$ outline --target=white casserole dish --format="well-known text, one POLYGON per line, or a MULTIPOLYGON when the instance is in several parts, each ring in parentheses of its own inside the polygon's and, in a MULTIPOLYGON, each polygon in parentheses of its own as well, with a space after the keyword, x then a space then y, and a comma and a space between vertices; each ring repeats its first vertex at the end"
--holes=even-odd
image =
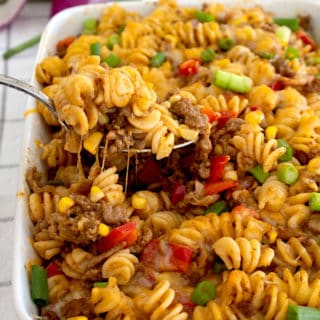
MULTIPOLYGON (((39 168, 44 169, 39 158, 39 148, 36 147, 36 140, 44 142, 48 139, 45 125, 43 124, 39 115, 31 112, 26 120, 24 138, 21 154, 20 162, 16 216, 15 221, 15 235, 13 271, 13 278, 12 278, 14 302, 18 318, 22 320, 31 320, 33 315, 37 315, 37 309, 33 303, 30 296, 29 281, 25 265, 36 257, 30 241, 31 236, 30 232, 31 226, 28 215, 28 187, 25 181, 25 174, 28 168, 35 165, 39 168)), ((96 4, 74 7, 61 12, 53 17, 43 32, 38 52, 35 63, 40 62, 44 57, 54 54, 56 43, 67 36, 80 34, 82 27, 82 21, 89 17, 99 18, 107 4, 96 4)), ((260 5, 265 9, 274 12, 277 16, 286 17, 296 16, 298 14, 309 14, 312 18, 312 24, 317 40, 320 42, 320 1, 316 0, 217 0, 229 6, 247 6, 260 5)), ((120 5, 131 11, 134 11, 144 15, 150 13, 154 7, 155 1, 148 0, 140 1, 120 2, 120 5)), ((179 0, 180 4, 189 6, 200 7, 201 4, 210 1, 196 0, 179 0)), ((35 109, 35 104, 34 99, 30 98, 27 105, 27 109, 35 109)), ((32 85, 38 85, 34 75, 33 76, 32 85)))

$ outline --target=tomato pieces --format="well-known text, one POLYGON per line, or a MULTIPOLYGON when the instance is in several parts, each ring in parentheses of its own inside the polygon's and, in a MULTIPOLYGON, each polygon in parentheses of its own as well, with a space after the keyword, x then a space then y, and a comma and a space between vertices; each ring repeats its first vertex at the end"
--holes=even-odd
POLYGON ((192 257, 193 251, 191 248, 184 246, 176 244, 165 242, 165 241, 156 239, 157 240, 153 240, 146 245, 143 250, 140 257, 141 261, 144 265, 152 268, 157 271, 163 272, 167 271, 178 272, 186 272, 190 265, 192 257))
POLYGON ((65 51, 76 38, 75 36, 69 36, 61 40, 57 43, 56 48, 58 52, 65 51))
POLYGON ((212 123, 220 118, 220 113, 214 111, 211 107, 207 106, 205 106, 200 109, 201 113, 205 114, 208 118, 209 123, 212 123))
POLYGON ((297 37, 306 45, 310 45, 313 51, 314 50, 316 49, 316 44, 314 40, 305 32, 302 30, 300 30, 296 32, 297 37))
POLYGON ((237 118, 237 114, 236 112, 227 110, 228 111, 221 111, 220 113, 220 117, 218 119, 217 128, 219 129, 223 128, 228 120, 232 118, 237 118))
POLYGON ((175 205, 183 199, 186 193, 186 186, 182 185, 182 184, 178 182, 173 185, 173 189, 171 195, 171 201, 173 205, 175 205))
POLYGON ((47 277, 49 278, 56 275, 61 274, 62 274, 62 272, 59 266, 54 262, 50 262, 48 266, 46 268, 47 273, 47 277))
POLYGON ((122 242, 126 242, 126 247, 129 247, 137 240, 138 236, 138 231, 135 222, 130 222, 115 228, 113 229, 112 229, 108 235, 104 237, 99 240, 96 246, 97 250, 101 253, 106 251, 112 248, 118 244, 122 242))
POLYGON ((200 65, 200 60, 194 59, 190 59, 183 62, 179 65, 179 69, 178 71, 179 75, 186 76, 193 75, 197 73, 200 65))
POLYGON ((229 162, 230 158, 229 156, 225 155, 217 155, 219 156, 214 156, 211 161, 210 171, 210 175, 208 181, 209 182, 216 182, 221 180, 223 176, 225 167, 228 162, 229 162))
POLYGON ((143 184, 150 184, 154 183, 159 182, 162 180, 161 169, 160 163, 152 159, 145 161, 145 162, 142 168, 139 172, 138 177, 138 181, 143 184))
POLYGON ((204 191, 205 195, 210 195, 222 192, 223 191, 236 187, 239 183, 237 181, 229 180, 225 180, 223 181, 213 182, 209 182, 205 184, 204 191))
POLYGON ((275 81, 270 84, 270 88, 275 91, 277 91, 281 90, 285 88, 285 86, 281 80, 277 80, 275 81))

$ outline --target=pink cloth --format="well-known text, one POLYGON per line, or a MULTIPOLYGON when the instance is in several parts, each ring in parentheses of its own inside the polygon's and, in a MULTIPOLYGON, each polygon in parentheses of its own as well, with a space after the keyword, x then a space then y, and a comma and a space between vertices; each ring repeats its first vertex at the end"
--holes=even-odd
POLYGON ((53 0, 52 3, 51 12, 51 16, 52 16, 60 11, 70 7, 91 3, 96 3, 107 2, 107 0, 53 0))

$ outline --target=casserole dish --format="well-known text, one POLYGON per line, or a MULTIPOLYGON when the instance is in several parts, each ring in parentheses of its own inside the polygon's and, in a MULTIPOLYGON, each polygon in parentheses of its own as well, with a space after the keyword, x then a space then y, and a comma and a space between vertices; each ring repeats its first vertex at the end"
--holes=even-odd
MULTIPOLYGON (((30 231, 31 227, 31 223, 28 216, 28 187, 25 180, 26 171, 33 165, 43 172, 46 169, 40 159, 39 149, 37 146, 37 141, 44 143, 48 140, 48 132, 38 113, 29 113, 26 119, 24 139, 22 146, 19 175, 16 217, 15 220, 15 234, 13 280, 14 300, 16 310, 19 319, 24 320, 31 320, 33 315, 37 314, 37 309, 31 300, 28 274, 25 267, 32 261, 37 258, 30 241, 31 235, 30 231)), ((101 15, 105 7, 112 4, 96 4, 80 6, 68 9, 61 12, 52 18, 43 32, 36 60, 36 64, 46 57, 54 54, 56 43, 67 36, 80 34, 84 19, 93 17, 98 19, 101 15)), ((279 16, 289 17, 299 15, 310 15, 312 19, 312 27, 319 42, 320 36, 317 32, 320 28, 320 18, 318 14, 320 8, 320 4, 317 0, 312 1, 300 0, 270 0, 260 1, 256 0, 230 1, 220 1, 227 6, 237 7, 236 6, 242 7, 260 5, 266 10, 272 11, 279 16)), ((143 15, 149 14, 155 7, 154 1, 136 1, 121 2, 120 5, 130 11, 137 12, 143 15)), ((207 1, 178 1, 179 4, 192 7, 199 7, 207 1)), ((33 99, 28 99, 27 110, 35 108, 35 103, 33 99)), ((39 86, 34 75, 32 81, 34 85, 39 86)))

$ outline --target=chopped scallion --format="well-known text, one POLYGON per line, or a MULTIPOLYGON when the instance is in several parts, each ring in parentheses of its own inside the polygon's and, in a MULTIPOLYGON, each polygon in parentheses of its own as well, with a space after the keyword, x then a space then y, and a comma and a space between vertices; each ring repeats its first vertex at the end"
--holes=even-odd
POLYGON ((111 35, 107 40, 107 46, 109 50, 113 50, 113 48, 115 44, 119 44, 120 42, 120 36, 117 34, 113 34, 115 35, 111 35))
POLYGON ((263 168, 259 163, 258 165, 254 167, 249 170, 249 174, 250 172, 260 184, 263 184, 265 180, 269 177, 269 173, 264 171, 263 172, 263 168))
POLYGON ((299 20, 296 18, 274 18, 274 23, 280 26, 285 26, 289 28, 294 32, 298 30, 299 28, 299 20))
POLYGON ((117 33, 118 35, 122 35, 121 34, 124 30, 125 29, 125 25, 122 25, 118 28, 117 33))
POLYGON ((211 62, 215 57, 215 52, 212 48, 208 48, 204 50, 201 53, 200 58, 205 62, 211 62))
POLYGON ((164 53, 163 52, 159 52, 155 54, 151 59, 150 63, 152 67, 159 67, 163 64, 166 59, 166 57, 164 53))
POLYGON ((291 60, 296 59, 294 58, 299 58, 300 54, 299 55, 299 50, 296 48, 289 46, 288 46, 285 52, 285 58, 291 60))
POLYGON ((216 70, 213 82, 213 84, 223 89, 230 90, 236 92, 242 93, 246 93, 250 91, 252 87, 252 80, 248 77, 244 76, 240 76, 232 73, 220 70, 216 70))
POLYGON ((278 26, 275 32, 276 37, 281 41, 284 43, 288 43, 290 39, 291 35, 291 30, 286 26, 278 26))
POLYGON ((220 49, 224 51, 228 51, 229 50, 233 47, 234 47, 235 43, 235 41, 231 38, 221 38, 223 39, 219 39, 218 44, 220 49))
POLYGON ((93 42, 90 46, 90 53, 91 55, 95 55, 100 56, 101 44, 98 42, 94 43, 93 42))
POLYGON ((286 320, 320 320, 320 310, 316 308, 308 307, 289 304, 288 307, 287 313, 286 320))
POLYGON ((84 19, 83 26, 83 33, 86 34, 96 34, 97 32, 97 20, 94 18, 89 18, 85 20, 84 19))
POLYGON ((116 67, 120 64, 121 60, 117 55, 111 53, 111 54, 106 57, 103 61, 108 64, 111 68, 115 68, 116 67))
POLYGON ((223 214, 221 213, 226 212, 228 211, 228 207, 226 202, 223 200, 219 200, 211 206, 207 208, 204 212, 204 214, 212 213, 216 213, 218 215, 223 214))
POLYGON ((8 59, 13 56, 35 45, 40 42, 41 35, 38 35, 34 37, 14 47, 9 49, 5 52, 3 54, 3 59, 8 59))
POLYGON ((38 265, 32 265, 31 270, 31 295, 32 299, 36 305, 41 307, 46 305, 48 302, 48 291, 47 274, 46 270, 42 267, 38 265))
POLYGON ((295 166, 291 163, 281 163, 278 165, 277 176, 278 180, 286 184, 291 185, 295 183, 298 180, 299 176, 299 172, 295 166))
POLYGON ((200 22, 204 23, 206 22, 210 22, 215 20, 213 16, 209 13, 203 12, 205 11, 196 10, 194 13, 194 17, 200 22))
POLYGON ((281 139, 277 139, 277 148, 284 147, 286 148, 286 152, 280 157, 277 159, 281 162, 290 161, 292 158, 293 154, 293 150, 289 144, 285 140, 281 139))
POLYGON ((94 282, 93 285, 94 288, 103 288, 107 287, 108 283, 109 282, 94 282))
POLYGON ((215 261, 213 267, 213 269, 214 273, 219 274, 223 271, 227 269, 226 268, 225 264, 221 261, 215 261))
POLYGON ((308 204, 311 211, 320 211, 320 193, 314 192, 312 192, 309 199, 308 204))
POLYGON ((216 292, 215 286, 214 286, 212 282, 208 281, 202 281, 196 286, 192 293, 191 298, 193 302, 199 305, 205 305, 211 300, 215 298, 216 292))
POLYGON ((273 59, 275 55, 274 53, 268 52, 262 52, 261 54, 260 52, 260 57, 264 59, 273 59))

